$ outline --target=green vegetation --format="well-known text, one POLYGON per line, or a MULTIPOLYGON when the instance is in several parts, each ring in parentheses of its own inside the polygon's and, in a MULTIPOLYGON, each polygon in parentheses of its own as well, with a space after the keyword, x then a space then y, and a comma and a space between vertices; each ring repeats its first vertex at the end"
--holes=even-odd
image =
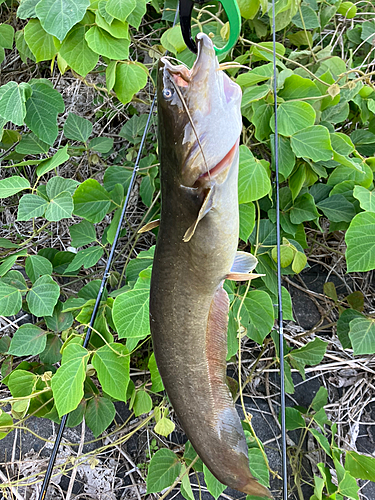
MULTIPOLYGON (((157 153, 154 128, 149 131, 147 148, 140 165, 137 193, 140 212, 136 219, 128 219, 110 277, 110 291, 103 296, 88 350, 82 346, 121 211, 147 117, 144 107, 150 105, 154 90, 157 60, 167 49, 189 66, 194 58, 184 45, 178 26, 171 28, 177 2, 171 0, 22 0, 1 0, 0 56, 5 84, 0 87, 0 114, 2 169, 0 192, 4 222, 0 248, 0 315, 12 318, 22 311, 28 314, 28 322, 0 338, 1 377, 11 396, 0 401, 0 440, 17 428, 23 428, 31 415, 59 422, 62 416, 71 411, 67 425, 74 427, 84 420, 97 438, 115 418, 114 400, 126 402, 136 417, 147 414, 136 429, 152 425, 156 433, 167 437, 174 429, 152 351, 148 319, 148 305, 153 249, 150 237, 137 234, 139 228, 156 217, 160 209, 157 153), (65 113, 68 93, 59 92, 59 78, 73 78, 96 96, 87 118, 71 111, 65 113), (120 132, 98 135, 97 120, 107 127, 114 123, 120 132), (130 368, 146 370, 147 374, 132 381, 130 368), (64 244, 58 239, 60 228, 70 226, 64 244)), ((281 186, 282 267, 285 278, 302 272, 316 244, 340 255, 350 274, 375 270, 375 84, 375 8, 372 2, 331 0, 280 0, 276 2, 278 117, 281 186), (329 245, 340 240, 340 247, 329 245)), ((266 367, 278 366, 278 344, 274 324, 277 310, 275 196, 273 189, 274 112, 272 50, 270 27, 271 4, 264 0, 240 0, 243 28, 236 48, 220 61, 243 90, 242 110, 244 125, 241 139, 239 185, 240 219, 240 248, 250 251, 258 258, 257 272, 266 275, 251 282, 251 288, 229 282, 225 285, 231 299, 228 336, 228 361, 243 357, 239 348, 244 337, 260 355, 245 382, 251 383, 261 356, 270 345, 272 360, 266 367)), ((359 498, 356 479, 375 481, 375 458, 336 445, 337 425, 326 416, 327 392, 322 386, 309 408, 287 408, 287 429, 301 429, 299 441, 288 449, 296 494, 303 500, 301 467, 306 437, 311 436, 322 458, 310 483, 315 488, 311 500, 359 498)), ((204 472, 208 490, 217 499, 224 487, 207 471, 188 442, 181 454, 157 445, 150 451, 146 492, 158 492, 181 482, 181 494, 188 500, 194 500, 188 471, 204 472)), ((375 354, 375 329, 373 316, 364 307, 364 296, 359 290, 339 299, 333 283, 325 283, 324 293, 337 317, 337 335, 342 348, 354 356, 375 354)), ((305 376, 305 368, 323 362, 329 341, 310 334, 286 345, 286 387, 289 394, 294 392, 292 369, 305 376)), ((211 35, 218 46, 225 44, 229 29, 221 6, 214 0, 209 7, 195 10, 193 33, 202 30, 211 35)), ((264 485, 269 485, 269 471, 262 446, 247 417, 243 424, 248 440, 252 472, 264 485)), ((290 292, 283 287, 284 320, 293 320, 290 292)))

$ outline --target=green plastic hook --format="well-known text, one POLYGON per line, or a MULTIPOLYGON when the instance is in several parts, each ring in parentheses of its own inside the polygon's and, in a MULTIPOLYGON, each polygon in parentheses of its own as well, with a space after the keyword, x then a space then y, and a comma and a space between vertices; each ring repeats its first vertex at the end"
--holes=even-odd
MULTIPOLYGON (((218 56, 226 53, 233 48, 237 41, 240 33, 241 25, 241 17, 238 5, 236 0, 220 0, 227 15, 230 29, 229 39, 226 45, 221 48, 215 47, 215 51, 218 56)), ((180 0, 179 4, 180 14, 180 24, 183 37, 186 45, 193 53, 197 53, 197 48, 195 43, 191 36, 191 15, 194 3, 198 3, 201 5, 207 1, 205 0, 184 0, 180 0)))

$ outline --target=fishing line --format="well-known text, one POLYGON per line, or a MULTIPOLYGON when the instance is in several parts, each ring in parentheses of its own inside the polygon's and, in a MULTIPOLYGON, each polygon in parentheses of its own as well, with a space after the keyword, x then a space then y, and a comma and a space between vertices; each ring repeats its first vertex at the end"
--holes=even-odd
POLYGON ((280 189, 279 182, 279 166, 278 143, 277 103, 277 74, 276 59, 275 0, 272 0, 272 19, 273 41, 273 83, 274 105, 275 126, 274 141, 274 155, 276 179, 276 221, 277 255, 277 277, 278 299, 278 317, 279 339, 280 374, 281 412, 281 439, 282 461, 283 495, 283 500, 287 500, 288 495, 287 470, 286 443, 285 394, 285 378, 284 355, 283 315, 282 304, 281 271, 280 241, 281 237, 280 232, 280 198, 279 193, 280 189))
MULTIPOLYGON (((84 349, 88 346, 92 330, 103 294, 106 289, 106 284, 110 273, 110 269, 121 230, 122 225, 126 212, 131 192, 132 191, 136 175, 139 169, 139 164, 146 139, 157 97, 157 92, 155 91, 142 137, 129 185, 120 217, 111 249, 100 286, 83 344, 84 349)), ((47 492, 59 448, 69 414, 67 414, 62 417, 57 434, 52 452, 49 461, 38 500, 44 500, 47 492)), ((178 18, 179 8, 178 3, 173 24, 174 27, 178 18)))

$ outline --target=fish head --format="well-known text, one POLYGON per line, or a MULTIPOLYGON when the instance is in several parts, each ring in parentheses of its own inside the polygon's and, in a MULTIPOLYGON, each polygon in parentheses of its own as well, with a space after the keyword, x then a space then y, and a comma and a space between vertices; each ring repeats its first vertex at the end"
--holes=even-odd
POLYGON ((205 188, 224 181, 238 151, 239 138, 242 128, 241 107, 241 88, 221 70, 215 52, 212 40, 205 33, 199 33, 196 38, 198 53, 195 63, 190 70, 184 65, 173 65, 167 57, 162 58, 159 67, 158 96, 158 105, 159 123, 164 130, 160 137, 161 141, 168 142, 174 155, 174 175, 181 185, 192 188, 201 187, 205 188))

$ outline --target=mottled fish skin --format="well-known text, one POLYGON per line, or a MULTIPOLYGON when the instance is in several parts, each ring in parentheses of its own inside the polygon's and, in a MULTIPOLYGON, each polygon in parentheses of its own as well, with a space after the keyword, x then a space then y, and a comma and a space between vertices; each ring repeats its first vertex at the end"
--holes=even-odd
POLYGON ((150 323, 156 361, 167 393, 183 429, 202 460, 220 482, 245 493, 269 498, 270 494, 250 473, 247 446, 242 426, 226 382, 227 320, 229 299, 222 286, 225 278, 231 270, 237 250, 239 224, 237 190, 238 166, 238 140, 241 132, 240 89, 219 68, 211 40, 205 34, 198 34, 197 41, 199 50, 197 61, 191 71, 181 66, 177 67, 164 60, 159 64, 158 85, 159 148, 162 204, 161 218, 153 265, 150 300, 150 323), (188 229, 193 226, 199 220, 189 241, 184 241, 188 229), (201 209, 206 200, 207 212, 199 219, 201 209), (188 113, 196 129, 191 126, 188 113), (220 168, 212 170, 218 164, 220 168))

